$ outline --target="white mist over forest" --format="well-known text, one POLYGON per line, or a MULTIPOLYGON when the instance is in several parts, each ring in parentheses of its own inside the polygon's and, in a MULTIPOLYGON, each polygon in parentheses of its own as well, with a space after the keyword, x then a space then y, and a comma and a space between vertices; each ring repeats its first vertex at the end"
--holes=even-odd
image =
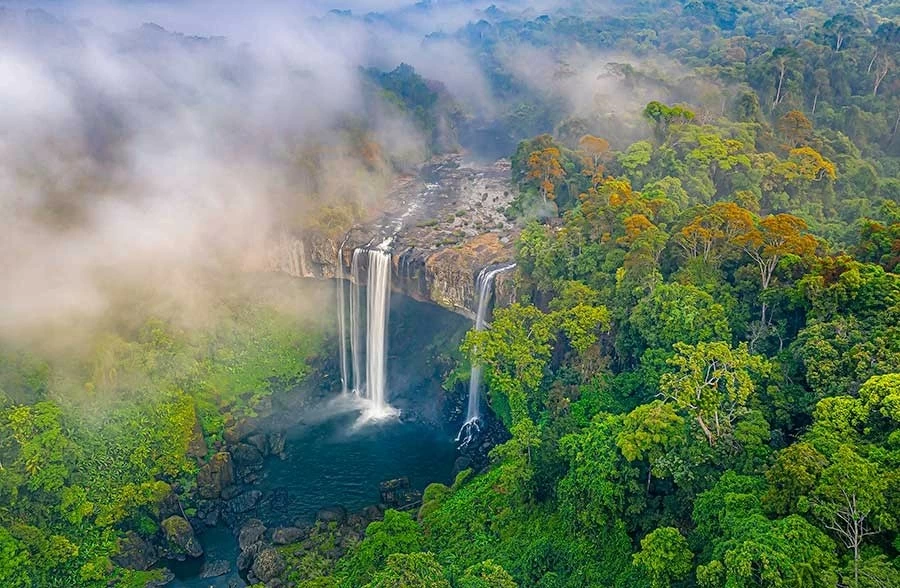
MULTIPOLYGON (((489 8, 471 3, 431 3, 427 8, 402 2, 349 2, 334 13, 328 3, 80 2, 13 2, 0 12, 0 126, 4 131, 0 140, 0 263, 5 277, 0 303, 7 310, 0 319, 3 331, 29 328, 65 313, 102 314, 113 298, 109 282, 154 290, 161 276, 169 276, 168 295, 192 297, 191 283, 197 273, 254 267, 273 231, 280 226, 301 226, 309 211, 329 202, 376 203, 395 170, 417 164, 426 157, 428 140, 407 116, 363 86, 360 66, 387 71, 407 62, 424 78, 439 81, 467 117, 490 120, 502 109, 473 53, 453 34, 489 8), (383 151, 380 166, 362 165, 357 154, 360 135, 346 132, 349 126, 363 131, 383 151), (327 155, 312 158, 311 149, 327 155)), ((508 47, 503 64, 538 92, 564 93, 573 112, 583 111, 598 99, 611 103, 618 92, 615 80, 602 82, 604 89, 551 84, 554 66, 565 58, 556 52, 508 47)), ((509 2, 494 7, 527 16, 546 8, 541 4, 509 2)), ((574 66, 581 70, 590 54, 579 49, 574 66)))

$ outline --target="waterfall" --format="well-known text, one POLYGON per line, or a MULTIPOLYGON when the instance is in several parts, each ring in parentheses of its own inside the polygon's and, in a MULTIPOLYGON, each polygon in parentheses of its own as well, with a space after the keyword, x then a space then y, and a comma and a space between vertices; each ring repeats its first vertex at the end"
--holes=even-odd
POLYGON ((377 247, 354 249, 350 263, 349 320, 349 337, 350 357, 348 362, 346 347, 346 321, 344 317, 343 260, 340 255, 338 274, 339 288, 338 293, 340 310, 338 319, 342 337, 341 364, 344 391, 352 390, 356 395, 369 401, 368 418, 379 418, 395 413, 386 402, 388 327, 392 264, 389 239, 377 247), (363 317, 362 284, 362 269, 363 257, 365 257, 367 279, 365 301, 365 314, 363 317))
POLYGON ((387 348, 387 329, 389 309, 391 280, 391 253, 377 249, 370 249, 368 254, 367 312, 366 379, 367 385, 366 396, 372 403, 371 412, 374 417, 386 415, 389 411, 385 399, 387 348))
MULTIPOLYGON (((470 374, 469 391, 466 420, 456 437, 457 441, 463 440, 462 447, 466 446, 480 429, 480 392, 482 368, 480 364, 472 363, 470 374)), ((488 267, 481 270, 476 281, 476 288, 478 292, 478 298, 475 325, 475 331, 485 330, 487 323, 487 313, 493 293, 493 283, 496 276, 513 268, 517 265, 514 263, 492 269, 488 267)))
POLYGON ((357 395, 362 395, 364 385, 362 367, 362 350, 361 325, 362 320, 360 298, 360 283, 361 279, 359 258, 363 250, 357 248, 353 250, 350 272, 350 344, 352 363, 353 390, 357 395))
POLYGON ((346 237, 344 241, 340 246, 337 253, 337 269, 336 271, 338 315, 340 362, 342 393, 347 394, 350 388, 348 359, 347 348, 347 317, 345 284, 345 280, 343 262, 343 248, 346 243, 346 237))

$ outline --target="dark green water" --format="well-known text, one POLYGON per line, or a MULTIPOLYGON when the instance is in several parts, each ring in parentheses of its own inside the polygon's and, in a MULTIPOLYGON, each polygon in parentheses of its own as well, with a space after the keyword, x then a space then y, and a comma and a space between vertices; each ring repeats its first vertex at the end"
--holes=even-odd
POLYGON ((338 503, 351 511, 379 502, 378 482, 406 475, 414 487, 421 488, 434 481, 449 482, 456 451, 453 438, 444 432, 423 424, 403 423, 393 420, 357 424, 358 412, 333 417, 321 424, 290 433, 288 440, 290 457, 279 464, 270 463, 266 477, 258 486, 266 493, 274 493, 276 497, 262 508, 266 520, 282 526, 298 522, 313 523, 317 509, 338 503))
MULTIPOLYGON (((351 512, 379 502, 378 482, 407 475, 413 486, 422 489, 430 482, 449 482, 456 451, 452 436, 431 426, 392 420, 357 425, 358 412, 343 412, 312 426, 301 425, 288 432, 286 460, 268 457, 265 468, 266 477, 254 487, 264 492, 265 498, 252 515, 262 520, 268 527, 287 526, 297 523, 313 523, 318 509, 339 503, 351 512)), ((203 561, 229 560, 233 567, 239 551, 230 529, 218 527, 206 530, 200 538, 206 552, 204 558, 172 567, 178 577, 171 585, 186 588, 225 587, 236 573, 217 578, 203 579, 197 577, 203 561)))

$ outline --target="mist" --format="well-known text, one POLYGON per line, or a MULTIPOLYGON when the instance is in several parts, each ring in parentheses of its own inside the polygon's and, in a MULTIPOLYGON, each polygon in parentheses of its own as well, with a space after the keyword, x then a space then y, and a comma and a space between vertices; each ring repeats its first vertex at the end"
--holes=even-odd
MULTIPOLYGON (((205 3, 201 2, 15 2, 0 10, 0 306, 0 338, 14 338, 60 322, 88 325, 116 309, 123 292, 157 297, 186 314, 196 313, 213 290, 208 282, 257 268, 274 233, 285 229, 300 233, 321 207, 335 204, 371 208, 385 197, 393 175, 411 170, 429 156, 428 140, 410 119, 368 87, 363 67, 387 71, 407 62, 425 79, 438 81, 468 119, 489 121, 501 116, 509 101, 495 95, 478 54, 456 32, 488 16, 489 3, 456 2, 417 4, 402 0, 349 0, 336 6, 328 2, 205 3), (362 156, 361 141, 378 144, 378 162, 362 156)), ((628 111, 665 93, 659 88, 636 92, 608 73, 608 62, 629 60, 574 47, 562 54, 531 46, 511 45, 498 49, 504 67, 527 89, 542 99, 561 101, 567 115, 596 120, 628 111), (561 63, 572 71, 561 77, 561 63)), ((578 3, 506 1, 489 9, 526 20, 546 11, 580 9, 578 3)), ((613 11, 606 5, 591 5, 594 12, 613 11)))

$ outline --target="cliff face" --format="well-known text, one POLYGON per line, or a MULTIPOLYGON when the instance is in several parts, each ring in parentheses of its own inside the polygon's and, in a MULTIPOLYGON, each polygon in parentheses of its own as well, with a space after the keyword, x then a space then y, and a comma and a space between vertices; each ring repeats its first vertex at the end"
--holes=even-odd
MULTIPOLYGON (((386 210, 376 221, 352 228, 346 236, 332 237, 307 232, 302 235, 282 234, 272 241, 267 258, 267 270, 283 272, 298 277, 325 279, 341 276, 366 282, 366 255, 361 256, 358 276, 350 276, 352 254, 355 248, 378 248, 390 251, 392 264, 391 288, 422 301, 431 302, 467 316, 474 316, 477 305, 476 278, 483 268, 512 260, 516 229, 502 214, 516 194, 510 180, 509 161, 501 160, 491 165, 463 164, 458 154, 434 160, 423 166, 418 175, 399 180, 386 200, 386 210)), ((497 281, 496 305, 505 305, 514 301, 514 289, 508 273, 497 281)))

